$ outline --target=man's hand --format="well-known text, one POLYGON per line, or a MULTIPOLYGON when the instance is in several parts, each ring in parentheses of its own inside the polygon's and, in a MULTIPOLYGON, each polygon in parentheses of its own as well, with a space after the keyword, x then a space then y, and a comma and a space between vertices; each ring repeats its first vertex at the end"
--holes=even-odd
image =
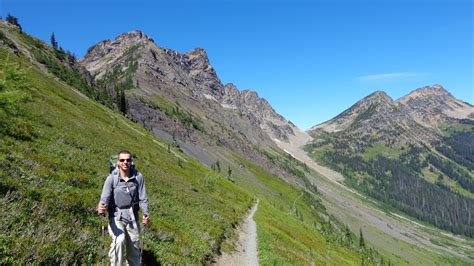
POLYGON ((97 208, 97 211, 99 215, 105 216, 105 213, 107 209, 107 205, 102 203, 103 204, 99 204, 97 208))
POLYGON ((150 221, 150 217, 147 215, 143 215, 142 219, 142 223, 145 225, 147 225, 150 221))

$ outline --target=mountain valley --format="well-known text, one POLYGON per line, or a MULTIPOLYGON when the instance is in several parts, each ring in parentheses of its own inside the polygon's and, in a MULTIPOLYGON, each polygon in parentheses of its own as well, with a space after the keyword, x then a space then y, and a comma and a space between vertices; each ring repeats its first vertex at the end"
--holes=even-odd
POLYGON ((382 90, 369 95, 338 116, 305 132, 276 112, 267 100, 260 98, 255 91, 239 90, 233 83, 222 84, 204 49, 199 48, 183 53, 158 46, 152 38, 138 30, 124 33, 111 40, 104 40, 91 47, 83 58, 77 60, 70 52, 47 44, 23 32, 13 25, 0 20, 0 89, 1 115, 7 122, 0 129, 2 211, 0 263, 97 264, 101 258, 100 235, 96 234, 101 222, 93 213, 103 179, 107 175, 106 158, 126 146, 136 154, 138 167, 144 173, 151 198, 151 208, 156 217, 145 237, 145 264, 209 264, 222 253, 235 248, 225 240, 236 238, 234 230, 241 222, 250 207, 260 202, 254 217, 257 227, 258 255, 260 264, 334 265, 449 264, 469 264, 473 262, 474 166, 474 106, 456 99, 440 85, 421 88, 395 101, 382 90))

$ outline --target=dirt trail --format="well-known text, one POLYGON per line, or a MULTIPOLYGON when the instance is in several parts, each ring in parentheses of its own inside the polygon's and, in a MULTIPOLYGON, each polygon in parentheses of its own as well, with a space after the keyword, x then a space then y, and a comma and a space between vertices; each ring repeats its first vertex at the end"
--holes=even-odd
POLYGON ((238 240, 236 244, 236 250, 231 253, 224 253, 218 257, 216 263, 213 265, 255 265, 259 265, 258 261, 257 250, 257 235, 256 224, 253 218, 258 206, 259 201, 257 199, 257 203, 252 207, 243 223, 238 227, 238 240))

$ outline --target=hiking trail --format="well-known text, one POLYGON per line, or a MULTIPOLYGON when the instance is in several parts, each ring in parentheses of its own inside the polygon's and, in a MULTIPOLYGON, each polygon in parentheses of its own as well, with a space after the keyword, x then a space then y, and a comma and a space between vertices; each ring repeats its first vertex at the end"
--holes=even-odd
POLYGON ((235 250, 230 253, 224 253, 217 258, 215 265, 253 265, 251 266, 259 265, 258 261, 257 250, 257 231, 256 224, 253 218, 258 206, 259 201, 258 198, 256 203, 251 209, 248 213, 243 223, 239 225, 237 229, 238 239, 235 246, 235 250))

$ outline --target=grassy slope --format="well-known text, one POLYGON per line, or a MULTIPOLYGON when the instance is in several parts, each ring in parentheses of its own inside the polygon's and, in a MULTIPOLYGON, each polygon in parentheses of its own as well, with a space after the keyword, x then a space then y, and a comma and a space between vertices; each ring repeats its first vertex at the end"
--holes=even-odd
POLYGON ((259 207, 254 217, 257 224, 258 242, 260 263, 265 265, 272 264, 290 264, 307 265, 314 262, 318 264, 351 265, 360 264, 361 257, 359 253, 355 252, 357 248, 355 236, 351 234, 354 244, 349 246, 341 230, 343 226, 333 217, 328 215, 325 208, 317 197, 294 186, 290 186, 285 182, 273 176, 258 166, 252 164, 246 160, 235 155, 235 159, 240 161, 245 168, 256 176, 256 180, 250 181, 238 181, 243 186, 255 194, 260 200, 259 207))
MULTIPOLYGON (((2 135, 0 139, 0 175, 2 179, 1 191, 4 196, 1 203, 0 245, 1 263, 72 263, 76 262, 91 263, 99 261, 102 250, 99 230, 101 221, 93 214, 107 170, 107 158, 118 150, 126 148, 136 153, 138 169, 144 174, 150 199, 150 209, 153 221, 145 237, 147 257, 166 263, 202 263, 215 254, 221 242, 232 235, 232 228, 242 217, 254 200, 253 193, 262 199, 257 218, 261 263, 277 262, 308 263, 310 259, 328 263, 359 264, 360 256, 355 252, 329 240, 336 234, 317 232, 315 224, 323 224, 320 217, 327 215, 320 204, 313 202, 314 198, 305 194, 290 212, 291 202, 302 193, 300 189, 291 186, 242 158, 235 157, 258 179, 254 180, 244 176, 236 177, 240 185, 236 185, 183 154, 181 159, 168 152, 160 140, 147 131, 118 114, 87 98, 55 78, 46 76, 28 61, 0 48, 0 63, 20 63, 30 85, 27 91, 33 99, 24 105, 24 119, 31 129, 32 139, 19 140, 12 136, 2 135)), ((28 40, 25 35, 19 37, 28 40)))
MULTIPOLYGON (((50 263, 61 261, 70 263, 76 261, 88 262, 97 261, 101 250, 99 229, 100 221, 93 213, 107 170, 107 157, 121 149, 127 148, 136 153, 138 168, 145 176, 151 204, 150 208, 154 219, 147 237, 147 249, 161 260, 171 263, 180 262, 202 262, 204 258, 213 254, 226 234, 232 234, 232 224, 236 224, 252 203, 252 197, 245 191, 185 155, 186 162, 181 162, 182 167, 178 166, 178 158, 168 153, 166 149, 155 143, 156 139, 152 134, 116 113, 84 97, 69 87, 51 78, 47 78, 34 67, 10 54, 9 61, 21 61, 23 68, 27 70, 28 81, 32 85, 29 91, 33 100, 27 104, 25 115, 36 136, 30 141, 21 141, 5 136, 0 139, 2 191, 5 196, 1 205, 2 220, 1 250, 3 262, 21 261, 26 262, 30 261, 50 263)), ((4 63, 7 57, 7 51, 0 49, 0 63, 4 63)))

